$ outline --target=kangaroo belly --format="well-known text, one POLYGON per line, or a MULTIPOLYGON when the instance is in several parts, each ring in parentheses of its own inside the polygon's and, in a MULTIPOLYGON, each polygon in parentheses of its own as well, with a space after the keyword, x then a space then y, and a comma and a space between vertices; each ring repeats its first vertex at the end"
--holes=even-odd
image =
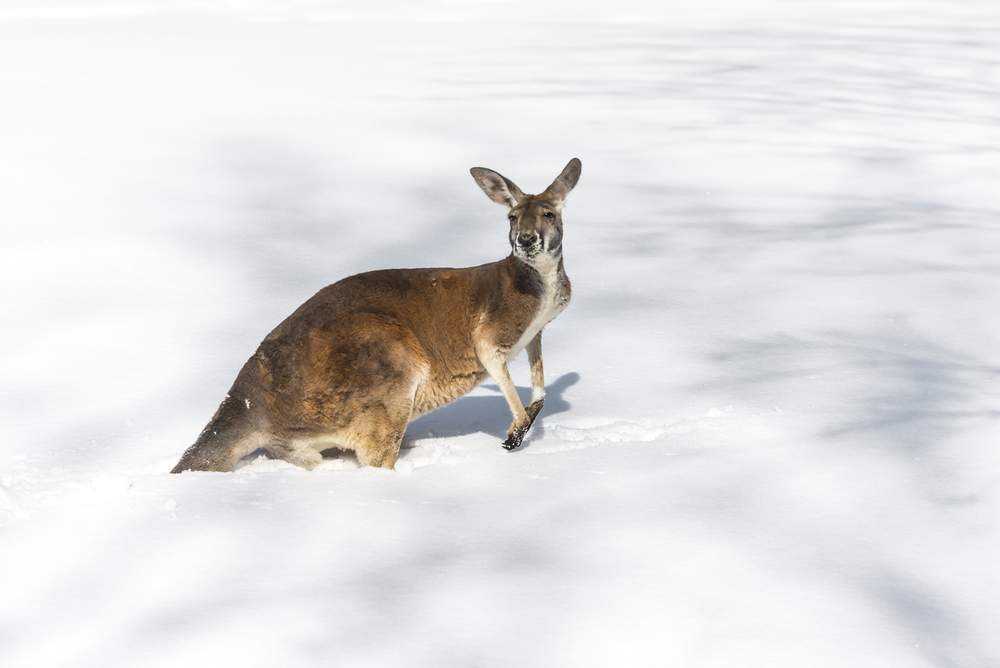
POLYGON ((468 393, 486 377, 486 371, 478 363, 474 366, 470 365, 460 370, 441 373, 431 373, 426 380, 419 385, 416 392, 413 409, 413 417, 432 411, 468 393))

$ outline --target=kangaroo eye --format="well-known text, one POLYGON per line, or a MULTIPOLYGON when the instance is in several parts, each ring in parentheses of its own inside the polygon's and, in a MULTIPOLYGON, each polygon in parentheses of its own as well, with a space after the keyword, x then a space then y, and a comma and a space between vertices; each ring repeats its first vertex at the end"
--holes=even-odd
POLYGON ((508 220, 512 223, 516 222, 517 216, 512 214, 508 216, 508 220))
POLYGON ((544 213, 544 217, 546 218, 550 218, 550 219, 555 217, 554 213, 550 211, 545 211, 544 213))

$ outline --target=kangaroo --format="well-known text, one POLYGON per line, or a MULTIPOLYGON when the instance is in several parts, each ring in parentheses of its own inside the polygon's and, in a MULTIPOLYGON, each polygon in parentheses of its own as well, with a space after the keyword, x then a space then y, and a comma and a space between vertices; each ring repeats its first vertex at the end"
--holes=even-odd
POLYGON ((489 199, 508 208, 510 254, 500 261, 467 268, 389 269, 356 274, 323 288, 270 332, 244 366, 210 422, 172 470, 232 471, 243 457, 258 449, 310 470, 322 462, 321 451, 332 447, 354 451, 361 465, 394 468, 407 423, 462 396, 489 376, 498 384, 513 416, 502 447, 517 450, 543 405, 545 393, 541 342, 543 328, 567 306, 571 291, 562 256, 564 200, 580 178, 581 162, 574 157, 541 195, 524 194, 513 182, 493 170, 477 167, 469 171, 489 199), (531 404, 524 406, 511 379, 507 362, 526 347, 532 378, 531 404))

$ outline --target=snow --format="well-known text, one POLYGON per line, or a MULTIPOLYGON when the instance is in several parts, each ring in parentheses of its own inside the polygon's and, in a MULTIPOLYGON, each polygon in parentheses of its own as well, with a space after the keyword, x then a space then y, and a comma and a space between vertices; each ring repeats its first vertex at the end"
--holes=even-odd
MULTIPOLYGON (((0 666, 367 665, 1000 666, 1000 581, 993 566, 1000 548, 1000 327, 1000 114, 1000 5, 983 1, 617 3, 611 17, 602 3, 296 2, 98 4, 12 0, 0 6, 0 232, 3 236, 0 389, 0 666), (543 189, 573 155, 583 160, 583 177, 565 205, 565 253, 574 301, 545 331, 546 405, 521 452, 499 447, 511 417, 492 384, 412 424, 395 472, 360 468, 351 456, 328 459, 315 472, 257 457, 230 474, 167 474, 215 410, 241 364, 268 330, 319 288, 352 272, 395 266, 467 266, 501 258, 506 249, 506 220, 467 174, 473 164, 497 169, 528 191, 543 189)), ((523 354, 511 370, 526 401, 531 380, 523 354)))

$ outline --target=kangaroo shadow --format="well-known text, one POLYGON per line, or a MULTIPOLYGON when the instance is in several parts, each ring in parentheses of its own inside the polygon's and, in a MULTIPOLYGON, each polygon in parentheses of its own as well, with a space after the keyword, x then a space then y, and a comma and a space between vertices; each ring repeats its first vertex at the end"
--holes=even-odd
MULTIPOLYGON (((483 396, 465 397, 421 417, 409 424, 402 445, 403 449, 411 447, 414 440, 432 437, 454 437, 480 432, 488 434, 500 440, 504 439, 511 419, 509 408, 497 385, 484 385, 486 389, 496 392, 496 396, 483 396)), ((564 392, 580 380, 580 375, 574 371, 563 375, 546 387, 545 403, 522 447, 530 446, 530 438, 544 436, 544 421, 546 417, 569 410, 571 404, 563 398, 564 392)), ((530 388, 518 387, 518 392, 525 406, 530 402, 530 388)))

